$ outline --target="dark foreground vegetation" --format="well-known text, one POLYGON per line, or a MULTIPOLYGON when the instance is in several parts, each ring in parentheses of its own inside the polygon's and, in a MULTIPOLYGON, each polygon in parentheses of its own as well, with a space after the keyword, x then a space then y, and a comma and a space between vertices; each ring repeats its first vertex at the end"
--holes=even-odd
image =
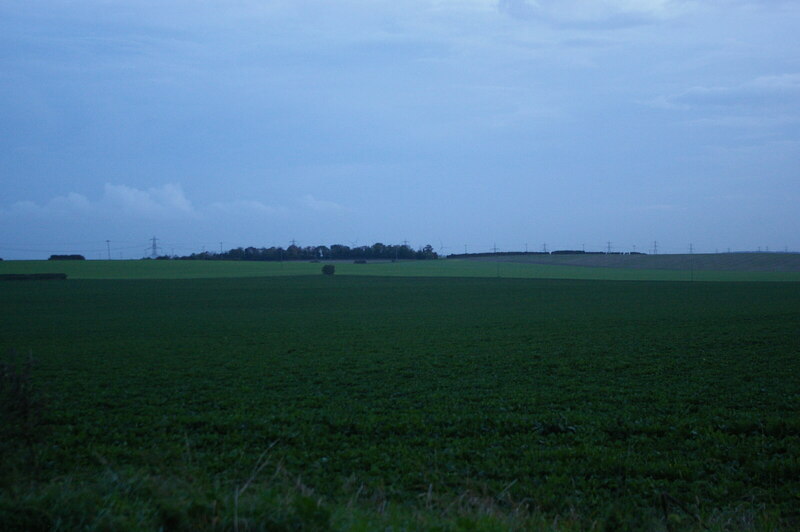
POLYGON ((0 274, 0 281, 14 281, 37 280, 67 280, 67 274, 63 273, 26 273, 24 274, 0 274))
POLYGON ((316 277, 163 281, 72 281, 68 283, 7 283, 0 292, 0 349, 7 354, 0 373, 3 421, 0 425, 0 521, 6 529, 199 530, 495 530, 518 529, 611 530, 798 529, 800 525, 800 284, 601 282, 494 279, 327 278, 316 277))

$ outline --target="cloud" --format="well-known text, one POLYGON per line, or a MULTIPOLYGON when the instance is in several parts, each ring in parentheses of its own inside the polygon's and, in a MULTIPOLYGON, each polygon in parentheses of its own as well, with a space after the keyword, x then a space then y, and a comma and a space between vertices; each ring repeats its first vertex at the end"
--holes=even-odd
POLYGON ((800 73, 789 73, 780 75, 764 76, 737 85, 727 86, 701 86, 693 87, 679 94, 659 99, 661 103, 668 107, 679 108, 751 106, 762 106, 800 101, 800 73))
POLYGON ((684 209, 686 208, 678 205, 670 204, 651 204, 647 205, 642 205, 634 207, 633 210, 635 211, 647 213, 670 212, 686 210, 684 209))
POLYGON ((92 205, 86 197, 76 193, 70 193, 65 196, 56 197, 41 205, 35 203, 30 201, 23 201, 12 204, 5 212, 11 214, 22 215, 43 216, 51 214, 58 215, 63 215, 75 213, 85 213, 91 211, 92 205))
MULTIPOLYGON (((272 206, 257 200, 237 200, 225 202, 214 202, 204 205, 196 206, 186 197, 181 186, 177 184, 168 184, 158 187, 142 189, 120 184, 105 184, 102 196, 95 202, 80 194, 74 192, 54 198, 41 204, 30 201, 22 201, 12 204, 8 209, 0 209, 0 214, 15 216, 30 216, 55 218, 66 217, 93 219, 123 218, 142 220, 194 220, 203 219, 214 220, 223 217, 277 217, 291 214, 292 210, 282 206, 272 206)), ((344 207, 334 202, 319 199, 311 195, 304 195, 299 202, 303 208, 322 213, 341 213, 347 211, 344 207)))
POLYGON ((793 126, 800 123, 800 116, 793 116, 785 114, 773 114, 768 116, 762 113, 758 113, 747 115, 729 115, 705 117, 685 121, 684 123, 692 126, 713 127, 727 127, 747 129, 775 128, 793 126))
POLYGON ((95 202, 80 194, 73 192, 63 196, 59 196, 40 204, 30 201, 16 202, 2 212, 6 214, 45 217, 78 217, 93 218, 124 217, 140 219, 162 219, 196 217, 198 213, 185 195, 179 184, 169 184, 144 190, 124 185, 106 184, 101 197, 95 202))
POLYGON ((691 4, 690 0, 498 0, 498 9, 512 17, 526 19, 542 19, 562 24, 573 25, 585 25, 609 27, 616 27, 640 24, 673 17, 686 11, 691 4))
POLYGON ((270 206, 258 201, 252 200, 238 200, 230 202, 216 202, 209 205, 207 211, 215 213, 221 213, 229 215, 276 215, 285 214, 287 210, 281 207, 276 207, 270 206))
POLYGON ((156 218, 189 215, 195 215, 191 202, 187 199, 179 185, 167 184, 161 187, 142 190, 122 185, 105 184, 104 195, 99 204, 100 208, 106 210, 111 209, 124 214, 136 217, 156 218))
POLYGON ((318 199, 311 195, 306 195, 301 198, 300 203, 305 206, 305 207, 314 211, 328 213, 337 213, 344 212, 346 209, 342 206, 334 202, 318 199))

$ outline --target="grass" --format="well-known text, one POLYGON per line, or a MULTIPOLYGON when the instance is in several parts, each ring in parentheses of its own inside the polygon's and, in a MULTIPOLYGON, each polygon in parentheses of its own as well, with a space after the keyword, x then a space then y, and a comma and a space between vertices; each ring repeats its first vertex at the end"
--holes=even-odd
MULTIPOLYGON (((359 265, 348 261, 335 263, 337 276, 348 275, 389 277, 458 277, 542 279, 629 280, 637 281, 800 281, 800 271, 702 270, 678 269, 654 269, 619 267, 610 268, 538 263, 460 259, 442 260, 386 262, 375 262, 359 265)), ((132 260, 126 261, 0 261, 0 274, 21 273, 67 273, 70 279, 171 279, 226 278, 278 276, 316 276, 320 274, 323 263, 296 262, 203 261, 132 260)))
MULTIPOLYGON (((793 283, 709 283, 469 278, 337 276, 316 276, 158 280, 83 280, 5 283, 0 292, 0 349, 35 355, 31 378, 44 398, 41 439, 32 444, 37 467, 14 445, 3 446, 0 475, 0 520, 22 529, 83 528, 130 529, 430 529, 456 530, 557 529, 796 529, 800 524, 800 384, 794 376, 800 373, 800 285, 793 283)), ((453 267, 446 260, 428 267, 453 267)))

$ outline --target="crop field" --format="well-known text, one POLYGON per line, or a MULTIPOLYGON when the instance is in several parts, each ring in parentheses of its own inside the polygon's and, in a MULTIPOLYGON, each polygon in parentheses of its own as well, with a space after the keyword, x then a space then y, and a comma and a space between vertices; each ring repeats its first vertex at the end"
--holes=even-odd
POLYGON ((496 257, 487 257, 482 260, 499 260, 527 264, 536 264, 554 266, 578 266, 594 268, 662 270, 703 271, 800 272, 800 253, 743 253, 687 254, 634 255, 628 254, 595 254, 549 254, 503 255, 496 257))
MULTIPOLYGON (((800 255, 767 254, 754 258, 733 254, 700 256, 690 260, 689 255, 627 256, 608 255, 566 256, 538 256, 518 257, 501 255, 497 258, 429 260, 386 262, 378 261, 355 265, 352 261, 333 262, 339 275, 394 277, 444 277, 515 278, 660 281, 800 281, 800 255)), ((0 273, 67 273, 70 279, 179 279, 319 275, 322 264, 302 261, 273 262, 239 261, 121 260, 109 261, 0 261, 0 273)))
MULTIPOLYGON (((177 279, 101 279, 123 274, 96 268, 92 263, 80 264, 87 279, 14 282, 0 284, 0 349, 3 355, 3 423, 0 427, 0 522, 10 529, 207 530, 538 530, 725 530, 798 529, 800 520, 800 282, 749 282, 597 281, 577 279, 492 278, 493 263, 484 277, 341 276, 362 266, 390 272, 404 264, 343 265, 332 278, 319 275, 320 264, 298 264, 311 275, 177 279)), ((409 263, 421 269, 452 267, 460 262, 409 263)), ((257 268, 274 273, 280 264, 242 264, 234 268, 257 268)), ((144 268, 172 267, 173 262, 140 261, 144 268)))

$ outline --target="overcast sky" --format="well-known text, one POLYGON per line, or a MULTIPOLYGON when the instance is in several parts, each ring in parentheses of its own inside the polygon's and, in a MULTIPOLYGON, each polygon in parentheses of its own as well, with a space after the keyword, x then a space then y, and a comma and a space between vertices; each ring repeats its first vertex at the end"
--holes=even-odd
POLYGON ((114 258, 140 258, 153 235, 168 254, 244 246, 289 245, 398 243, 407 239, 414 248, 429 243, 447 253, 486 250, 581 248, 648 251, 656 240, 662 252, 740 249, 800 250, 800 2, 773 0, 215 0, 6 0, 0 3, 0 258, 45 258, 51 253, 78 252, 104 259, 109 239, 114 258))

